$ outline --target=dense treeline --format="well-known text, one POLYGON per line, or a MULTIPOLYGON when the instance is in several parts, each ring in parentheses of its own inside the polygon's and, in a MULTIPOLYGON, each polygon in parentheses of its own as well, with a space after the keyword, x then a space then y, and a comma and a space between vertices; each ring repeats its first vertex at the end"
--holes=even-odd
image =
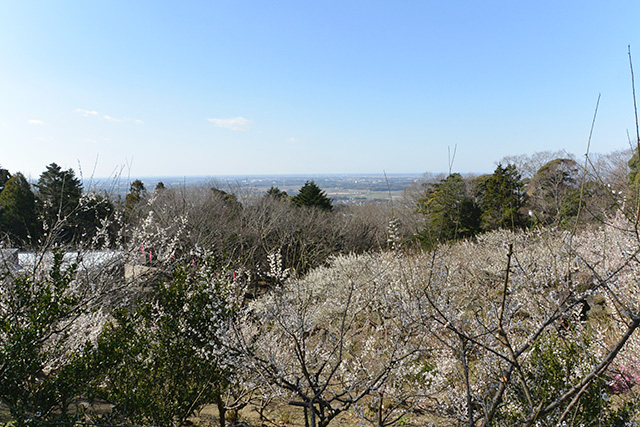
POLYGON ((586 425, 627 425, 638 421, 640 369, 637 365, 640 343, 635 333, 640 323, 637 280, 639 241, 636 155, 617 153, 588 159, 587 168, 562 152, 505 158, 491 174, 466 177, 456 173, 428 180, 406 190, 406 198, 383 204, 336 206, 312 180, 292 197, 275 187, 260 195, 226 192, 216 187, 166 188, 161 182, 151 191, 140 181, 133 181, 123 201, 85 190, 73 172, 51 163, 33 185, 20 174, 0 169, 0 225, 7 247, 19 247, 29 252, 20 270, 4 259, 0 298, 0 401, 17 425, 69 422, 109 424, 180 426, 207 420, 191 418, 207 405, 216 407, 216 425, 235 423, 321 426, 334 425, 586 425))
POLYGON ((493 174, 464 178, 460 174, 454 173, 437 181, 423 184, 425 195, 418 200, 419 211, 425 215, 426 227, 420 234, 420 240, 428 246, 444 241, 471 237, 479 233, 504 228, 512 230, 543 226, 548 226, 569 229, 602 222, 605 215, 623 207, 622 195, 637 200, 637 189, 634 184, 636 165, 634 156, 627 164, 619 159, 620 153, 613 153, 607 157, 600 157, 598 165, 586 170, 572 158, 563 153, 545 152, 530 156, 508 157, 504 161, 517 160, 521 168, 530 171, 525 179, 515 163, 498 164, 493 174), (538 169, 531 170, 531 164, 541 164, 538 169), (566 157, 554 157, 562 154, 566 157))
POLYGON ((13 175, 6 169, 1 169, 2 178, 0 189, 0 232, 4 241, 4 246, 32 250, 53 244, 66 245, 73 250, 82 247, 117 249, 129 240, 128 230, 142 226, 152 215, 159 224, 166 225, 181 217, 188 226, 178 243, 183 248, 203 247, 214 248, 218 255, 242 260, 244 266, 253 268, 258 275, 266 266, 266 256, 276 250, 283 256, 287 267, 302 272, 321 264, 332 254, 358 252, 384 248, 387 244, 386 230, 382 216, 386 215, 384 207, 342 207, 335 212, 331 201, 313 181, 307 182, 293 198, 273 187, 265 195, 247 198, 241 203, 238 196, 213 187, 168 189, 160 182, 151 193, 140 180, 133 181, 124 200, 96 191, 85 192, 73 169, 63 170, 53 162, 32 186, 20 172, 13 175))
MULTIPOLYGON (((619 152, 597 157, 586 169, 564 152, 542 152, 527 156, 512 156, 504 158, 492 174, 464 177, 457 173, 424 182, 414 201, 395 210, 395 214, 404 216, 405 233, 413 233, 417 222, 424 221, 424 226, 416 233, 417 240, 428 248, 439 242, 471 237, 479 233, 501 228, 524 229, 541 225, 566 229, 600 221, 604 212, 610 212, 620 207, 618 194, 633 198, 638 190, 637 179, 637 155, 619 152), (423 215, 409 220, 413 210, 423 215)), ((330 211, 334 208, 330 199, 313 181, 307 182, 293 198, 273 186, 261 199, 238 201, 238 195, 227 193, 214 187, 203 193, 200 189, 166 189, 161 181, 151 193, 139 179, 132 182, 124 201, 105 192, 85 191, 72 169, 64 170, 52 162, 35 183, 30 184, 20 172, 13 174, 0 167, 0 231, 8 247, 37 248, 45 235, 60 243, 76 245, 87 242, 100 233, 103 224, 109 222, 109 239, 113 242, 120 229, 137 224, 151 210, 157 210, 161 203, 166 210, 172 203, 175 215, 181 202, 186 213, 186 203, 199 204, 200 214, 216 215, 229 226, 236 220, 246 224, 262 214, 255 210, 276 208, 264 206, 276 201, 284 202, 282 208, 291 214, 286 222, 291 223, 296 217, 323 216, 310 209, 301 214, 293 206, 330 211)), ((342 206, 341 215, 358 217, 360 230, 354 230, 351 224, 331 224, 336 228, 364 235, 362 242, 341 248, 330 242, 329 253, 357 251, 382 248, 386 239, 377 218, 366 218, 380 213, 349 212, 342 206)), ((253 242, 243 242, 251 232, 234 223, 235 243, 243 248, 258 246, 253 242)), ((305 260, 296 260, 295 248, 285 248, 291 259, 288 265, 299 269, 305 260)), ((227 240, 225 250, 235 250, 233 243, 227 240)), ((319 265, 316 259, 308 267, 319 265)), ((205 230, 196 230, 201 236, 205 230)), ((309 230, 301 224, 302 231, 309 230)))
POLYGON ((13 175, 6 169, 0 169, 0 230, 4 238, 14 246, 24 248, 32 248, 41 245, 43 236, 54 238, 57 243, 77 245, 90 240, 104 222, 113 215, 115 209, 114 204, 107 196, 91 192, 83 194, 82 184, 72 169, 64 170, 55 163, 51 163, 40 176, 37 182, 32 186, 20 172, 13 175))

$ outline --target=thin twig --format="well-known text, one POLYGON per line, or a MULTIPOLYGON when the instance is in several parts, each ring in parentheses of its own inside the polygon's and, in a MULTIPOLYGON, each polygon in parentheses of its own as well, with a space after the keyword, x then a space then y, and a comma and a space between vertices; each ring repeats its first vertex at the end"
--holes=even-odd
POLYGON ((632 62, 632 58, 630 49, 630 45, 628 45, 628 52, 632 84, 632 89, 634 105, 635 121, 636 129, 636 133, 638 149, 640 149, 640 128, 638 122, 638 116, 636 98, 634 74, 632 62))
POLYGON ((511 260, 513 253, 513 243, 509 243, 508 247, 507 262, 505 273, 504 285, 502 294, 502 298, 501 309, 499 319, 499 329, 501 333, 504 333, 503 328, 503 319, 506 302, 506 298, 508 287, 509 275, 511 260))
MULTIPOLYGON (((635 121, 636 131, 636 155, 638 160, 637 163, 640 167, 640 128, 638 122, 638 115, 636 98, 635 83, 631 52, 630 49, 630 45, 628 45, 628 52, 631 75, 632 87, 632 91, 634 106, 635 121)), ((634 227, 637 236, 640 240, 640 235, 638 231, 638 224, 640 220, 640 200, 638 200, 638 205, 634 227)))
POLYGON ((463 365, 465 380, 465 384, 467 399, 467 409, 468 413, 469 427, 474 427, 473 414, 473 405, 470 385, 469 376, 469 368, 466 356, 466 341, 464 337, 460 336, 461 342, 461 354, 463 365))
POLYGON ((572 236, 575 236, 577 229, 582 209, 584 193, 585 186, 586 180, 586 175, 589 158, 590 146, 591 142, 596 119, 600 100, 601 98, 601 94, 599 94, 597 100, 589 135, 588 139, 587 148, 585 155, 585 164, 583 169, 583 173, 580 191, 580 195, 578 209, 577 211, 575 224, 572 232, 572 236))
POLYGON ((556 424, 557 427, 561 427, 562 423, 568 414, 580 399, 582 395, 586 392, 590 384, 591 383, 586 383, 583 387, 576 395, 567 407, 558 420, 556 424))
POLYGON ((516 369, 519 375, 521 384, 525 393, 529 406, 533 411, 533 401, 528 387, 526 383, 524 374, 518 362, 517 357, 510 343, 503 326, 503 320, 506 302, 506 297, 508 289, 509 273, 510 271, 511 261, 513 254, 513 243, 510 243, 508 249, 507 262, 502 299, 502 302, 498 326, 498 332, 500 340, 508 349, 512 358, 511 362, 516 369))
POLYGON ((453 166, 455 159, 457 148, 457 144, 454 145, 453 157, 451 154, 450 146, 448 146, 448 171, 449 175, 451 175, 453 166))

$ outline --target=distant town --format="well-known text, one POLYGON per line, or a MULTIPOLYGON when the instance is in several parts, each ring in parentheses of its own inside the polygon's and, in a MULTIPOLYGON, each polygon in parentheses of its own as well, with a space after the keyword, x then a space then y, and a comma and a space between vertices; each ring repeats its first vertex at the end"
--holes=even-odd
POLYGON ((129 184, 136 179, 142 180, 146 189, 153 190, 160 181, 168 188, 174 188, 200 186, 211 186, 228 192, 237 193, 247 192, 252 193, 263 193, 273 186, 294 196, 304 183, 313 180, 335 203, 344 204, 382 200, 400 197, 405 189, 419 181, 422 175, 414 172, 414 174, 332 174, 306 175, 247 175, 229 176, 139 177, 119 178, 114 185, 108 179, 84 181, 84 189, 96 188, 101 189, 110 188, 113 193, 123 196, 129 191, 129 184))

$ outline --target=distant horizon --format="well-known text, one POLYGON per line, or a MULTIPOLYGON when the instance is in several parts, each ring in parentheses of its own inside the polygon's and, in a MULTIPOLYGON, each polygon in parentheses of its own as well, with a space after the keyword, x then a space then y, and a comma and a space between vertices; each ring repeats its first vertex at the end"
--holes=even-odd
MULTIPOLYGON (((190 178, 232 178, 239 177, 243 178, 278 177, 310 177, 317 176, 321 177, 330 176, 343 176, 366 177, 384 177, 385 173, 367 173, 345 172, 343 173, 283 173, 247 174, 210 175, 156 175, 138 176, 131 175, 130 178, 138 179, 145 178, 168 178, 177 179, 185 177, 190 178)), ((387 176, 420 176, 430 172, 413 173, 409 172, 407 173, 386 173, 387 176)), ((110 179, 103 177, 98 177, 95 179, 110 179)))
POLYGON ((127 180, 146 179, 169 179, 174 180, 185 179, 195 179, 202 180, 214 178, 230 179, 237 178, 285 178, 289 177, 294 178, 334 177, 384 177, 385 175, 389 177, 407 177, 422 176, 426 174, 440 174, 445 172, 387 173, 348 173, 294 173, 290 174, 286 173, 278 174, 240 174, 218 175, 137 175, 124 176, 98 177, 79 178, 83 181, 89 181, 123 179, 127 180))
MULTIPOLYGON (((445 176, 449 173, 445 171, 434 172, 429 171, 418 173, 339 173, 295 174, 248 174, 226 175, 178 175, 136 176, 132 175, 127 177, 101 177, 81 178, 81 182, 104 182, 115 181, 128 183, 135 180, 159 182, 165 180, 175 183, 180 180, 188 180, 205 182, 218 179, 228 181, 236 179, 238 180, 247 179, 274 179, 287 178, 313 180, 317 178, 382 178, 386 177, 391 178, 420 178, 426 176, 445 176)), ((457 172, 453 171, 452 173, 459 173, 464 176, 476 176, 493 173, 491 172, 457 172)), ((31 179, 32 182, 37 182, 37 177, 35 180, 31 179)))
MULTIPOLYGON (((155 175, 123 174, 124 167, 116 168, 111 176, 87 176, 80 167, 65 167, 54 161, 46 164, 56 163, 64 169, 73 169, 75 173, 83 182, 100 181, 104 182, 115 181, 130 182, 137 179, 143 180, 158 180, 167 179, 173 181, 185 179, 205 181, 209 179, 220 179, 225 180, 259 178, 279 178, 284 177, 312 179, 316 177, 380 177, 389 176, 402 177, 445 176, 449 174, 447 170, 415 172, 334 172, 259 173, 199 174, 188 175, 184 174, 163 174, 155 175)), ((547 150, 535 151, 530 154, 508 154, 502 158, 494 161, 490 169, 485 171, 465 171, 455 167, 455 161, 450 173, 458 173, 464 176, 477 176, 493 173, 498 164, 508 164, 503 161, 510 157, 527 156, 547 153, 570 157, 577 160, 580 156, 578 154, 569 152, 563 149, 557 150, 547 150)), ((38 174, 27 174, 22 171, 13 169, 5 164, 0 164, 2 168, 8 169, 10 173, 22 173, 29 182, 35 183, 42 172, 46 171, 46 165, 38 174)), ((613 149, 607 152, 591 152, 589 156, 605 155, 615 153, 623 153, 633 149, 627 146, 626 148, 613 149)))
POLYGON ((200 176, 159 176, 116 178, 89 178, 80 180, 86 192, 106 192, 112 195, 123 196, 129 192, 131 183, 136 180, 142 181, 147 191, 153 191, 161 181, 167 189, 213 187, 232 193, 247 190, 251 193, 263 193, 273 186, 293 196, 308 181, 313 181, 333 199, 352 199, 379 197, 374 195, 382 194, 386 198, 389 191, 396 193, 421 180, 425 174, 395 174, 309 174, 253 175, 200 176))

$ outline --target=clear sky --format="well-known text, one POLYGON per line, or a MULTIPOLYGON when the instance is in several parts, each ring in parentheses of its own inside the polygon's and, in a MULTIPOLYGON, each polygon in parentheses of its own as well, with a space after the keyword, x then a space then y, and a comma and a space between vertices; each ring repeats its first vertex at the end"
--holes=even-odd
POLYGON ((602 94, 591 150, 603 153, 628 147, 627 132, 635 133, 627 44, 631 47, 640 77, 640 2, 636 1, 401 1, 277 1, 57 1, 0 0, 0 166, 36 178, 50 162, 81 170, 84 176, 106 177, 121 169, 130 176, 174 176, 197 175, 446 172, 448 148, 458 147, 453 170, 460 172, 491 172, 502 156, 562 149, 583 156, 598 94, 602 94))

